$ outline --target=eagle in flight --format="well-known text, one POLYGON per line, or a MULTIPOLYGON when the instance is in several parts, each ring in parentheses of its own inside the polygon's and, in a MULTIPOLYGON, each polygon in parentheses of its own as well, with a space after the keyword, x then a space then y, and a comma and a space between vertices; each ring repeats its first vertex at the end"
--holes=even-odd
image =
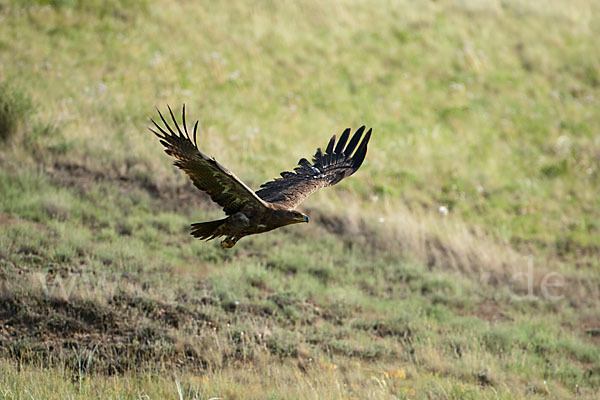
POLYGON ((361 141, 366 126, 361 127, 350 137, 350 128, 344 130, 336 145, 336 135, 331 138, 324 153, 318 148, 310 163, 306 158, 301 158, 293 172, 281 172, 281 177, 263 184, 257 192, 253 191, 234 174, 214 159, 198 150, 196 138, 198 121, 194 124, 191 137, 186 124, 184 104, 182 111, 183 131, 177 122, 170 107, 168 108, 176 133, 157 109, 164 126, 151 119, 156 129, 149 128, 160 140, 167 154, 177 159, 174 164, 186 173, 198 189, 207 193, 211 199, 222 207, 227 217, 219 220, 192 224, 191 234, 197 238, 211 240, 225 235, 221 248, 231 248, 244 236, 265 232, 291 224, 309 222, 308 216, 294 209, 319 188, 334 185, 357 171, 365 159, 368 144, 372 130, 368 130, 361 141))

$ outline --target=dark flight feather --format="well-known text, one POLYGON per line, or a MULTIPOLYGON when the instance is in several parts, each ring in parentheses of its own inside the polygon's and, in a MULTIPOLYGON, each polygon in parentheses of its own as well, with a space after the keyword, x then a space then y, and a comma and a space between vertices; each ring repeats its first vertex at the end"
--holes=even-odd
POLYGON ((361 137, 363 132, 364 132, 365 126, 361 126, 355 133, 350 141, 350 142, 344 151, 344 156, 348 156, 353 152, 361 137))
POLYGON ((319 147, 312 159, 312 165, 304 158, 300 159, 294 171, 281 173, 282 178, 277 178, 262 185, 256 193, 259 197, 267 202, 283 205, 289 208, 294 208, 321 187, 331 186, 356 172, 362 164, 366 155, 367 147, 371 134, 370 129, 360 142, 365 127, 363 126, 355 132, 346 147, 346 143, 350 135, 350 129, 346 129, 335 146, 336 136, 332 137, 327 145, 325 155, 319 147), (358 148, 355 153, 354 150, 360 141, 358 148))
POLYGON ((151 118, 151 121, 158 130, 148 128, 160 139, 160 143, 165 147, 165 153, 176 158, 175 165, 185 171, 197 188, 205 192, 218 204, 222 207, 227 215, 232 215, 245 207, 262 208, 266 207, 265 202, 261 199, 237 177, 214 159, 200 152, 195 143, 197 122, 194 128, 194 143, 190 140, 186 126, 184 127, 185 135, 181 130, 169 106, 169 111, 178 134, 173 130, 159 111, 159 116, 164 124, 164 128, 151 118))

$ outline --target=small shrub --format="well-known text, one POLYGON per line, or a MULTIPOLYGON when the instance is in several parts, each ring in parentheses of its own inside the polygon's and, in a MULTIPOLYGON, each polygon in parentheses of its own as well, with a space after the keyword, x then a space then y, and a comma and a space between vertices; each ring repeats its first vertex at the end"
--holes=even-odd
POLYGON ((11 137, 15 135, 22 126, 24 122, 26 114, 31 111, 31 103, 28 97, 23 92, 4 83, 0 84, 0 141, 6 141, 11 137))

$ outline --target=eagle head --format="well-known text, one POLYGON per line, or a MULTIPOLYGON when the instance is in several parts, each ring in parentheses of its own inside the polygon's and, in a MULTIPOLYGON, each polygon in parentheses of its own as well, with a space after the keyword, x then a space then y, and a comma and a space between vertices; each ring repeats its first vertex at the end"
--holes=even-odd
POLYGON ((309 219, 307 215, 295 210, 290 210, 288 214, 290 221, 291 224, 296 223, 304 223, 302 222, 308 223, 309 219))

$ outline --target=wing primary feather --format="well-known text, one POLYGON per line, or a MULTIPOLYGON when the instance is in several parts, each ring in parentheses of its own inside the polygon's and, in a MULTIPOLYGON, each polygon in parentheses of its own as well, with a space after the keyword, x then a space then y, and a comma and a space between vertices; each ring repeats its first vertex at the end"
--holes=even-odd
POLYGON ((313 157, 313 163, 318 166, 321 166, 322 164, 322 158, 323 156, 321 148, 318 148, 314 156, 313 157))
POLYGON ((162 135, 161 135, 156 131, 152 128, 151 127, 147 127, 147 129, 155 135, 160 138, 162 138, 162 135))
POLYGON ((193 132, 193 136, 194 144, 196 147, 197 149, 197 130, 199 121, 197 120, 194 125, 193 132))
POLYGON ((299 160, 298 164, 301 166, 309 169, 312 170, 312 166, 309 161, 305 158, 303 158, 299 160))
POLYGON ((336 138, 336 135, 333 135, 328 144, 326 151, 324 162, 324 166, 327 166, 332 164, 333 160, 333 150, 336 138))
POLYGON ((369 129, 369 130, 363 139, 360 145, 352 159, 353 160, 352 165, 353 170, 356 171, 361 165, 365 158, 367 150, 367 146, 373 129, 369 129))
POLYGON ((182 109, 182 115, 183 127, 188 140, 190 139, 189 134, 187 128, 187 126, 185 116, 185 104, 184 102, 182 109))
POLYGON ((336 135, 333 135, 329 142, 327 147, 326 150, 326 155, 328 155, 332 153, 336 138, 336 135))
POLYGON ((350 156, 356 147, 365 129, 365 126, 361 126, 354 134, 344 152, 344 154, 346 157, 350 156))
MULTIPOLYGON (((159 109, 157 108, 158 113, 161 119, 170 133, 172 134, 170 135, 176 136, 175 132, 174 132, 166 121, 159 109)), ((164 132, 164 130, 163 129, 159 127, 160 130, 164 132)), ((169 135, 165 132, 165 133, 167 136, 169 135)), ((158 128, 158 125, 157 126, 158 128)))
POLYGON ((350 128, 346 128, 343 132, 335 148, 334 152, 337 154, 341 154, 346 144, 349 137, 350 132, 350 128))
POLYGON ((170 115, 177 130, 179 134, 179 137, 184 137, 184 136, 176 120, 172 111, 172 110, 169 105, 167 105, 170 115))
POLYGON ((150 119, 151 121, 162 134, 162 136, 157 133, 159 132, 157 132, 151 128, 149 128, 152 132, 160 138, 166 138, 169 134, 161 127, 151 118, 150 119))

